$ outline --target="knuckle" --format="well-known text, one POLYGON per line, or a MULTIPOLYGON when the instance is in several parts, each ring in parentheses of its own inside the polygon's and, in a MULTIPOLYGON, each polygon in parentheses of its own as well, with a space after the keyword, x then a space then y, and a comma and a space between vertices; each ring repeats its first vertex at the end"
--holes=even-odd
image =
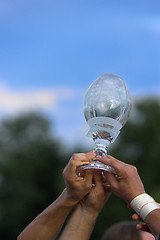
POLYGON ((71 169, 75 168, 76 162, 75 161, 71 161, 70 165, 71 169))
POLYGON ((135 173, 137 173, 137 168, 134 166, 133 165, 129 165, 126 169, 125 167, 125 174, 128 176, 130 176, 134 174, 135 173))
POLYGON ((138 173, 137 172, 137 168, 135 166, 131 165, 130 170, 132 172, 138 173))
POLYGON ((134 171, 137 172, 137 168, 134 166, 132 166, 134 171))
POLYGON ((78 154, 76 153, 75 152, 72 156, 72 160, 76 160, 78 158, 78 154))
POLYGON ((130 170, 129 168, 124 168, 123 172, 124 170, 124 175, 128 175, 130 170))
POLYGON ((67 167, 72 168, 75 164, 75 159, 73 158, 71 158, 69 162, 69 166, 67 167))

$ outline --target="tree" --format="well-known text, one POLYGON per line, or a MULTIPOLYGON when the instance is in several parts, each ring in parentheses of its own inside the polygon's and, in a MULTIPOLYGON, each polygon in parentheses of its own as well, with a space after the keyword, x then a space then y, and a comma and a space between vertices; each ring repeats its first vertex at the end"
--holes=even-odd
POLYGON ((22 230, 36 216, 57 197, 62 188, 63 182, 60 178, 62 170, 62 164, 60 152, 61 144, 52 138, 51 131, 51 127, 49 121, 41 115, 36 113, 30 113, 32 114, 18 116, 14 118, 4 120, 0 126, 0 227, 0 239, 11 239, 22 230))
MULTIPOLYGON (((160 103, 159 99, 155 98, 146 98, 141 100, 137 100, 134 107, 133 107, 131 116, 129 120, 122 130, 115 143, 113 148, 109 149, 108 153, 112 155, 118 159, 128 163, 136 166, 143 182, 147 193, 149 194, 159 202, 160 202, 160 179, 159 175, 160 167, 160 109, 160 103)), ((99 239, 105 229, 116 222, 129 219, 130 221, 133 211, 129 210, 125 202, 113 195, 112 195, 99 217, 91 238, 92 239, 99 239)))
MULTIPOLYGON (((50 122, 43 116, 32 112, 31 114, 18 116, 17 117, 4 120, 0 125, 0 239, 11 239, 22 230, 34 218, 45 208, 58 197, 64 186, 62 175, 62 171, 73 152, 77 152, 77 149, 70 152, 62 150, 62 146, 60 142, 55 139, 52 131, 50 122)), ((140 101, 137 101, 132 111, 131 117, 121 132, 113 147, 109 149, 108 153, 121 160, 136 166, 144 184, 146 190, 155 200, 160 201, 160 182, 159 178, 160 160, 160 126, 159 122, 160 116, 160 104, 159 99, 146 98, 140 101)), ((93 240, 100 239, 104 231, 111 225, 116 222, 123 220, 131 219, 132 211, 128 209, 125 202, 117 197, 113 194, 99 216, 91 238, 93 240)), ((78 152, 86 152, 80 145, 78 152)))

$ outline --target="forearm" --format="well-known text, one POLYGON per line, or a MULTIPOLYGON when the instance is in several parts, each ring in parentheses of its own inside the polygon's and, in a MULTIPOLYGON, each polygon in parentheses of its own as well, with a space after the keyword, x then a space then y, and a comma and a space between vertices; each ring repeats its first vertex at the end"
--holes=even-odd
POLYGON ((95 224, 98 213, 94 212, 91 212, 86 209, 79 204, 78 205, 71 217, 66 226, 59 239, 60 240, 69 240, 67 239, 74 240, 88 240, 92 232, 93 228, 95 224))
POLYGON ((19 235, 18 240, 29 240, 27 239, 34 240, 51 240, 55 239, 55 238, 59 232, 68 214, 71 210, 75 204, 72 200, 67 198, 66 194, 66 190, 65 189, 62 193, 55 202, 54 202, 37 217, 33 220, 27 228, 19 235))
POLYGON ((155 209, 154 211, 150 212, 147 216, 145 220, 145 222, 154 236, 156 237, 160 232, 160 209, 155 209))

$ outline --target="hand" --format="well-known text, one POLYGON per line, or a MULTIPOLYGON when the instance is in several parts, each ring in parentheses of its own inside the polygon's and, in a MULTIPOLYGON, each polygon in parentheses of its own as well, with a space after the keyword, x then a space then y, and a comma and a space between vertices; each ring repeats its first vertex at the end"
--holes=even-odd
POLYGON ((137 223, 136 228, 139 230, 145 231, 151 233, 151 232, 148 227, 144 222, 142 218, 141 220, 141 217, 137 214, 133 214, 132 217, 133 220, 140 222, 141 223, 137 223))
POLYGON ((91 213, 99 215, 98 214, 110 196, 111 194, 111 190, 110 186, 107 186, 103 185, 101 177, 101 173, 95 172, 94 171, 93 181, 94 179, 94 184, 95 186, 91 188, 89 193, 81 200, 79 204, 80 204, 84 212, 85 211, 91 213))
POLYGON ((65 181, 66 187, 67 195, 76 202, 78 202, 89 192, 92 187, 92 182, 93 172, 94 171, 90 170, 85 171, 84 176, 82 177, 77 176, 76 172, 76 168, 81 165, 85 163, 89 163, 91 160, 95 158, 95 153, 96 152, 92 151, 88 153, 84 153, 74 154, 73 155, 65 168, 63 172, 63 176, 65 181))
POLYGON ((142 182, 138 174, 136 167, 133 166, 120 161, 111 156, 107 155, 109 156, 105 157, 97 156, 97 160, 101 161, 103 163, 112 167, 116 170, 116 175, 111 172, 107 172, 106 175, 107 180, 111 186, 112 191, 118 196, 122 198, 129 204, 134 198, 140 194, 145 193, 144 187, 142 182))
MULTIPOLYGON (((151 232, 147 225, 143 220, 144 219, 140 219, 142 218, 137 214, 133 214, 132 217, 132 218, 134 221, 138 221, 139 222, 136 226, 137 229, 151 233, 151 232)), ((160 207, 160 203, 156 203, 159 205, 160 207)))
MULTIPOLYGON (((93 170, 92 169, 91 179, 90 177, 88 178, 89 184, 89 192, 86 188, 87 195, 85 195, 83 199, 80 200, 78 204, 73 213, 66 226, 60 237, 61 240, 69 240, 67 239, 75 240, 73 239, 81 240, 85 240, 89 239, 96 221, 98 215, 101 209, 106 201, 110 195, 111 194, 110 189, 106 188, 103 188, 101 177, 93 170), (93 180, 95 185, 96 186, 92 187, 92 184, 93 180)), ((90 170, 86 170, 86 176, 88 175, 90 170)), ((85 188, 86 184, 83 187, 85 188)))

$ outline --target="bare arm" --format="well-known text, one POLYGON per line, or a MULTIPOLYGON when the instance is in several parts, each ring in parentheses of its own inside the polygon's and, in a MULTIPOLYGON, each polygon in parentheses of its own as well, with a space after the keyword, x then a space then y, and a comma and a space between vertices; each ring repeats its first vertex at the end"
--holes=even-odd
POLYGON ((93 214, 89 213, 82 208, 80 204, 78 204, 78 205, 71 217, 59 239, 60 240, 69 240, 67 239, 74 240, 88 240, 91 234, 96 221, 96 214, 93 214))
POLYGON ((34 240, 38 239, 41 240, 50 240, 57 236, 57 235, 63 224, 68 214, 74 205, 73 201, 67 197, 66 188, 55 202, 54 202, 38 216, 33 220, 23 232, 19 235, 18 240, 29 240, 27 239, 34 240))
POLYGON ((99 175, 95 174, 94 177, 95 187, 92 187, 92 188, 88 194, 88 195, 83 198, 80 202, 77 207, 66 226, 62 234, 61 235, 59 240, 69 240, 67 239, 74 240, 88 240, 91 234, 93 229, 96 222, 96 220, 103 206, 108 199, 111 193, 110 188, 108 187, 103 187, 102 184, 101 179, 99 175))
POLYGON ((89 170, 84 177, 77 177, 76 172, 76 167, 82 164, 82 163, 86 163, 90 161, 94 157, 94 153, 91 152, 86 154, 83 153, 79 154, 74 154, 65 168, 63 173, 65 181, 66 187, 65 189, 56 201, 54 202, 37 217, 33 220, 23 232, 19 235, 18 240, 51 240, 55 239, 61 228, 68 214, 71 210, 90 190, 92 186, 92 174, 89 170))
POLYGON ((145 217, 145 222, 149 228, 152 234, 156 237, 160 232, 160 209, 156 209, 154 210, 148 214, 146 218, 145 217))
MULTIPOLYGON (((144 222, 140 217, 138 214, 133 214, 133 217, 132 215, 133 220, 141 222, 137 224, 137 229, 139 229, 143 231, 150 232, 155 232, 155 234, 154 234, 156 237, 156 232, 157 234, 158 230, 155 231, 154 228, 158 228, 159 230, 159 226, 160 218, 159 220, 160 210, 157 209, 153 211, 146 217, 145 222, 144 224, 144 222), (155 226, 153 227, 152 228, 152 223, 155 226), (150 226, 150 229, 147 227, 150 226)), ((160 207, 160 204, 158 204, 159 205, 160 207)))
MULTIPOLYGON (((142 182, 138 174, 137 169, 133 166, 122 162, 110 156, 104 157, 102 157, 98 156, 97 159, 105 164, 106 164, 114 168, 115 168, 116 172, 117 172, 117 176, 112 173, 107 173, 107 177, 108 181, 110 184, 113 192, 118 196, 124 199, 127 203, 129 205, 134 198, 144 193, 145 193, 144 187, 142 182)), ((144 221, 147 225, 153 235, 156 236, 159 232, 160 234, 160 211, 159 209, 155 209, 148 214, 144 220, 144 221)))

